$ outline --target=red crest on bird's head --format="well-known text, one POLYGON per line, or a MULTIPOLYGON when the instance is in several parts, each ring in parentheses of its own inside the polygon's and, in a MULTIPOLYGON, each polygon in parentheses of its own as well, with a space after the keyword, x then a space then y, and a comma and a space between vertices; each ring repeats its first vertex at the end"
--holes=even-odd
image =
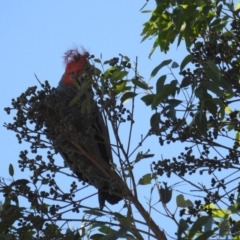
POLYGON ((68 85, 68 84, 72 85, 73 83, 72 78, 80 76, 84 71, 85 69, 89 64, 87 57, 89 54, 89 53, 85 51, 82 53, 79 52, 78 49, 73 49, 67 51, 64 56, 64 61, 65 65, 66 65, 64 74, 62 79, 62 83, 68 85))

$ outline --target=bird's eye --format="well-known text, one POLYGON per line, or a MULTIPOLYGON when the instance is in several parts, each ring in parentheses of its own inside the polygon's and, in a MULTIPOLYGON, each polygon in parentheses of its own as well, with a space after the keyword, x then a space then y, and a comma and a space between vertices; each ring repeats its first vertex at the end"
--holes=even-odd
POLYGON ((75 72, 73 70, 70 74, 70 75, 74 76, 75 74, 75 72))

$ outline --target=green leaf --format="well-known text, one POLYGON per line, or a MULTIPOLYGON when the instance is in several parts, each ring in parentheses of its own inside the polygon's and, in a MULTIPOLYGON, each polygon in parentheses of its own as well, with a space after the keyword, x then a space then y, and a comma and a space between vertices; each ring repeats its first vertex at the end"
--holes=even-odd
POLYGON ((194 57, 190 54, 191 55, 187 55, 183 60, 180 66, 180 71, 184 71, 183 70, 188 63, 192 62, 193 58, 194 57))
POLYGON ((98 240, 103 238, 105 236, 102 234, 96 233, 98 234, 95 234, 91 235, 91 240, 98 240))
POLYGON ((225 236, 229 231, 230 223, 229 219, 224 219, 221 223, 220 225, 219 234, 221 237, 225 236))
POLYGON ((235 128, 235 125, 231 124, 230 125, 229 124, 227 128, 228 132, 229 132, 235 128))
POLYGON ((72 77, 72 80, 75 87, 78 88, 79 87, 79 83, 77 78, 76 77, 72 77))
POLYGON ((108 75, 111 74, 109 75, 113 74, 115 72, 119 72, 119 67, 117 66, 113 66, 109 67, 105 72, 104 75, 110 76, 108 75))
POLYGON ((113 213, 116 218, 121 224, 123 226, 128 228, 130 227, 132 223, 132 219, 130 217, 126 217, 121 214, 117 212, 115 212, 113 213))
POLYGON ((156 95, 154 94, 149 94, 144 96, 140 99, 148 106, 151 105, 156 95))
POLYGON ((215 83, 217 82, 209 81, 205 82, 207 81, 203 82, 201 82, 199 86, 200 89, 201 87, 205 89, 209 90, 216 94, 218 97, 222 97, 226 95, 225 94, 224 91, 219 88, 219 84, 215 83))
POLYGON ((193 204, 189 199, 185 200, 184 196, 181 194, 177 196, 176 200, 177 206, 181 208, 191 207, 195 206, 193 204))
POLYGON ((125 92, 121 98, 121 103, 124 104, 128 101, 138 95, 134 92, 125 92))
POLYGON ((212 217, 210 216, 202 216, 198 218, 193 224, 190 230, 189 231, 189 237, 190 239, 193 238, 196 233, 201 230, 202 227, 206 224, 207 224, 208 221, 212 219, 212 217))
POLYGON ((179 223, 178 232, 177 230, 177 235, 179 240, 183 238, 181 237, 184 232, 185 234, 185 232, 188 228, 188 224, 187 223, 184 219, 180 219, 179 223))
POLYGON ((72 231, 68 228, 66 231, 65 235, 66 239, 72 239, 73 240, 75 235, 73 231, 72 231))
POLYGON ((204 225, 204 232, 207 232, 212 230, 212 227, 213 223, 212 219, 208 219, 210 220, 204 225))
POLYGON ((92 210, 83 210, 84 213, 92 215, 102 217, 100 216, 104 216, 104 214, 99 211, 95 209, 90 209, 92 210))
POLYGON ((229 98, 232 98, 234 95, 232 87, 224 78, 221 78, 221 82, 219 83, 222 88, 226 91, 226 95, 225 96, 229 98))
POLYGON ((101 60, 99 59, 93 59, 93 61, 97 63, 101 63, 101 60))
POLYGON ((204 91, 206 91, 203 87, 199 86, 195 89, 195 96, 200 99, 202 98, 204 91))
POLYGON ((129 230, 135 237, 136 238, 132 237, 130 236, 132 235, 126 234, 125 236, 126 240, 137 240, 135 239, 140 240, 144 240, 144 239, 140 233, 139 233, 138 229, 132 228, 129 229, 129 230))
POLYGON ((177 31, 176 31, 174 26, 172 22, 169 22, 166 26, 166 31, 164 28, 164 31, 160 31, 158 35, 158 41, 161 51, 163 51, 165 54, 169 49, 170 42, 171 43, 173 43, 175 38, 177 35, 177 31))
POLYGON ((215 63, 210 60, 207 60, 207 63, 209 67, 210 68, 205 70, 207 76, 215 82, 219 84, 219 83, 221 80, 221 74, 218 68, 215 63))
POLYGON ((124 237, 129 230, 129 228, 123 227, 120 228, 120 229, 116 231, 112 231, 112 232, 100 238, 96 238, 96 239, 107 240, 118 239, 124 237))
POLYGON ((111 77, 112 80, 115 81, 119 80, 124 78, 128 73, 127 71, 117 71, 113 73, 111 77))
MULTIPOLYGON (((93 222, 90 227, 89 229, 92 229, 90 230, 94 229, 104 226, 105 226, 104 222, 93 222)), ((85 219, 84 218, 84 220, 85 220, 85 219)), ((85 223, 85 225, 86 225, 86 224, 85 223)))
POLYGON ((151 13, 153 11, 149 10, 142 10, 141 13, 151 13))
POLYGON ((216 103, 215 103, 212 101, 213 99, 211 95, 206 92, 207 93, 203 93, 203 103, 205 108, 214 116, 216 116, 217 112, 217 108, 216 103))
POLYGON ((142 157, 142 159, 148 158, 152 158, 155 154, 143 154, 142 157))
POLYGON ((195 239, 196 240, 205 240, 210 238, 208 237, 210 237, 215 233, 214 230, 209 230, 211 231, 207 231, 205 232, 195 239))
POLYGON ((115 90, 115 93, 118 94, 124 91, 125 89, 125 87, 127 83, 127 81, 122 81, 118 83, 117 83, 114 90, 115 90))
POLYGON ((149 58, 151 58, 151 56, 157 47, 159 46, 159 42, 157 38, 156 39, 151 50, 149 54, 149 58))
POLYGON ((116 231, 109 227, 105 225, 102 226, 97 230, 103 233, 108 234, 113 232, 117 232, 116 231))
POLYGON ((173 62, 171 68, 178 68, 179 66, 180 65, 176 62, 173 62))
POLYGON ((138 162, 142 159, 151 158, 155 155, 153 154, 144 154, 141 152, 139 152, 136 157, 135 162, 138 162))
POLYGON ((177 99, 169 99, 165 101, 167 102, 165 103, 169 104, 169 107, 175 107, 182 103, 182 101, 177 99))
POLYGON ((210 25, 212 30, 213 29, 215 32, 219 31, 223 30, 222 29, 226 24, 225 20, 224 22, 223 19, 215 19, 210 25))
POLYGON ((154 68, 151 74, 151 78, 155 76, 161 68, 171 63, 173 61, 170 59, 168 60, 166 60, 162 62, 156 67, 154 68))
POLYGON ((12 176, 13 178, 14 173, 14 169, 12 164, 9 164, 9 172, 10 176, 12 176))
POLYGON ((174 121, 176 118, 176 110, 172 107, 171 106, 167 112, 166 111, 166 116, 169 118, 174 121))
POLYGON ((79 94, 77 95, 70 101, 69 106, 70 107, 77 103, 78 100, 80 99, 81 95, 79 94))
POLYGON ((173 20, 177 30, 180 31, 182 24, 183 26, 184 15, 183 8, 175 8, 173 11, 173 16, 172 14, 173 20))
POLYGON ((148 174, 146 174, 139 179, 138 184, 141 185, 147 185, 151 183, 152 178, 152 174, 150 173, 148 174))
POLYGON ((105 65, 110 63, 109 59, 108 61, 107 59, 106 62, 105 60, 103 64, 105 65))
POLYGON ((140 81, 137 79, 133 79, 132 82, 133 84, 143 89, 148 90, 146 89, 150 89, 153 87, 148 86, 148 84, 142 81, 140 81))

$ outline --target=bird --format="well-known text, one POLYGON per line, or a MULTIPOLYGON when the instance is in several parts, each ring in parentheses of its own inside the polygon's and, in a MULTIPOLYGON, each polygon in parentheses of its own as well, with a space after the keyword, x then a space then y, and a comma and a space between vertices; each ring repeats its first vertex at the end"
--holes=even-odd
POLYGON ((65 53, 64 58, 65 70, 59 83, 52 93, 50 98, 46 100, 50 110, 49 116, 45 124, 47 136, 52 142, 55 150, 60 153, 66 164, 73 172, 79 180, 87 183, 98 189, 98 199, 100 209, 103 209, 106 201, 111 204, 116 204, 123 199, 119 184, 120 176, 112 167, 113 160, 108 128, 101 111, 94 99, 93 82, 91 78, 91 65, 88 58, 89 54, 85 51, 81 52, 77 49, 71 49, 65 53))

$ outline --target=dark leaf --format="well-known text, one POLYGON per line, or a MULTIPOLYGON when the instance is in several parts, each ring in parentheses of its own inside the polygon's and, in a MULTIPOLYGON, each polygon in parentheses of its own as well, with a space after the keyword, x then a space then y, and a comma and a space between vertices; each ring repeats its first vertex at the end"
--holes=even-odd
POLYGON ((94 62, 101 63, 101 60, 99 59, 94 59, 94 62))
POLYGON ((190 54, 191 55, 187 55, 183 60, 180 66, 180 71, 184 71, 183 70, 188 63, 192 62, 193 58, 194 57, 190 54))
POLYGON ((155 155, 153 154, 143 154, 142 156, 143 160, 145 158, 151 158, 155 155))
POLYGON ((103 237, 99 238, 102 240, 109 240, 118 239, 122 237, 125 237, 126 232, 127 234, 128 228, 124 227, 121 227, 118 231, 112 231, 112 232, 108 234, 103 237))
POLYGON ((171 68, 178 68, 179 67, 178 63, 174 62, 173 61, 171 68))
POLYGON ((9 186, 15 186, 22 185, 26 185, 31 182, 27 181, 29 180, 24 179, 20 179, 18 180, 17 180, 11 183, 9 186))
POLYGON ((144 96, 140 99, 148 106, 151 105, 156 95, 154 94, 149 94, 144 96))
POLYGON ((207 65, 208 63, 209 68, 205 70, 206 73, 208 77, 214 81, 214 82, 219 83, 221 80, 221 74, 218 68, 215 63, 210 60, 207 60, 207 65))
POLYGON ((135 97, 136 96, 138 95, 134 92, 125 92, 121 98, 121 102, 124 104, 125 103, 129 100, 135 97))
POLYGON ((161 68, 171 63, 173 61, 170 59, 168 60, 166 60, 162 62, 156 67, 154 68, 151 74, 151 77, 154 77, 158 72, 161 68))
POLYGON ((177 89, 176 86, 175 86, 171 84, 166 84, 165 86, 164 84, 162 91, 160 93, 155 95, 152 105, 152 109, 156 108, 162 101, 166 99, 171 95, 174 96, 177 89))
POLYGON ((185 234, 185 232, 188 228, 188 224, 187 223, 184 219, 180 219, 178 228, 178 232, 177 233, 178 239, 182 239, 182 237, 181 237, 184 232, 185 234))
POLYGON ((192 83, 191 79, 188 77, 184 77, 180 85, 180 88, 184 88, 188 86, 192 83))
POLYGON ((90 239, 93 240, 99 240, 103 238, 105 236, 102 234, 96 233, 98 234, 91 235, 90 239))
POLYGON ((9 172, 10 176, 12 176, 13 178, 14 173, 14 169, 12 164, 9 164, 9 172))
POLYGON ((157 81, 156 86, 156 90, 157 94, 161 92, 163 88, 165 81, 167 77, 168 76, 164 75, 160 77, 157 81))
POLYGON ((154 154, 144 154, 141 152, 139 152, 136 157, 135 162, 139 162, 141 159, 150 158, 154 156, 154 154))
POLYGON ((151 89, 153 87, 148 86, 147 83, 146 83, 142 81, 136 80, 138 79, 134 79, 133 78, 132 83, 140 88, 147 90, 147 89, 151 89))
POLYGON ((108 234, 113 232, 117 232, 116 231, 109 227, 105 225, 102 226, 97 230, 103 233, 108 234))
POLYGON ((167 101, 166 99, 166 104, 167 102, 170 106, 171 107, 175 107, 182 103, 182 101, 177 99, 168 99, 167 101))
POLYGON ((163 204, 166 204, 171 200, 172 196, 172 189, 166 185, 168 184, 166 183, 162 183, 166 186, 164 187, 166 188, 160 187, 159 191, 160 197, 160 202, 161 200, 163 204))

